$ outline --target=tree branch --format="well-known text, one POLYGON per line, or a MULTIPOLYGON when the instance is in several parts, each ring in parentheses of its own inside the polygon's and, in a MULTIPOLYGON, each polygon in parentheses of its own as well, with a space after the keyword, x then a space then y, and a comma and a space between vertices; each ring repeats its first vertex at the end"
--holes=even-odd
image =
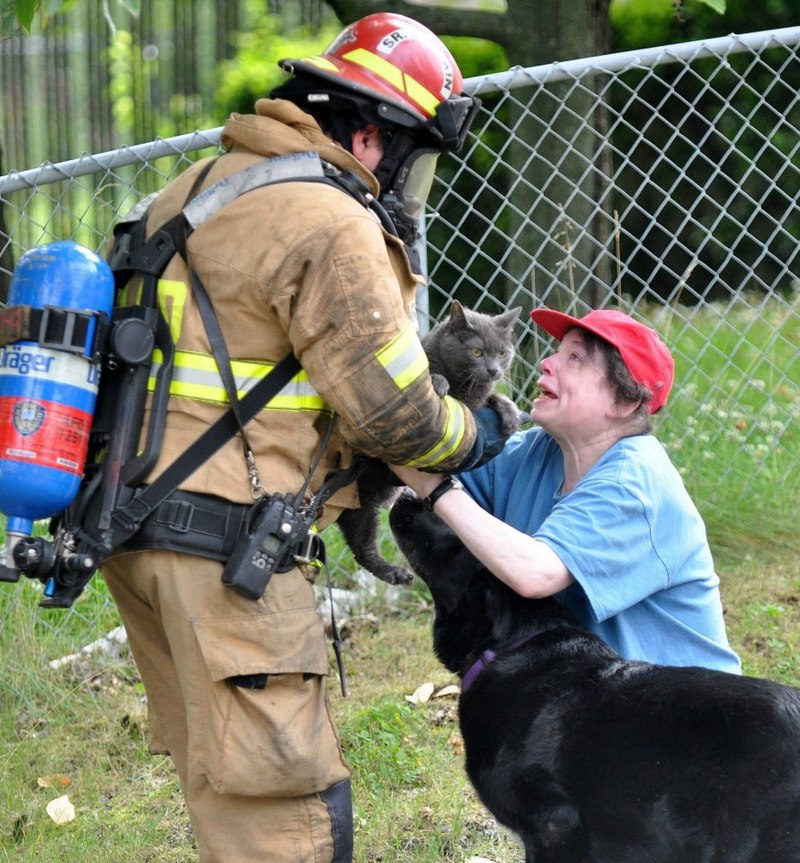
POLYGON ((505 47, 506 39, 505 17, 503 13, 457 9, 449 9, 419 5, 399 0, 387 3, 380 0, 327 0, 328 4, 343 24, 351 23, 371 13, 385 11, 406 15, 423 24, 440 36, 478 36, 495 42, 505 47))

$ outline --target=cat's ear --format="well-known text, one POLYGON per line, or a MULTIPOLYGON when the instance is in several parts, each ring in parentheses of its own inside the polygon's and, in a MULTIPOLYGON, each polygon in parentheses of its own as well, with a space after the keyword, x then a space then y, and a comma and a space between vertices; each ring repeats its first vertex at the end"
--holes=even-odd
POLYGON ((458 327, 469 327, 469 324, 465 310, 459 301, 453 300, 450 310, 449 320, 458 327))
POLYGON ((497 316, 496 320, 499 325, 507 329, 511 329, 518 320, 520 312, 522 311, 522 307, 515 307, 502 314, 497 316))

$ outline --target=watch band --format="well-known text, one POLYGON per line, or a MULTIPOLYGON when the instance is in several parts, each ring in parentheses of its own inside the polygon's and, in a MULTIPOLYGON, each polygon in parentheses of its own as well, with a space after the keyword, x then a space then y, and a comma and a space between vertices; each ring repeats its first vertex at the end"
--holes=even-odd
POLYGON ((443 479, 431 492, 428 497, 423 498, 423 504, 426 510, 433 511, 434 506, 441 496, 453 489, 463 489, 463 485, 459 479, 450 475, 446 475, 443 479))

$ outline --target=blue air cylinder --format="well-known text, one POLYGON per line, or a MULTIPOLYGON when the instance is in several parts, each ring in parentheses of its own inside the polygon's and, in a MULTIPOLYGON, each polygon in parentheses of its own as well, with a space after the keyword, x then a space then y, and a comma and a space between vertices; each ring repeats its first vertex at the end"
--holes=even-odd
POLYGON ((33 520, 47 518, 65 508, 75 497, 83 474, 99 381, 99 366, 89 360, 100 311, 110 317, 114 296, 114 277, 107 263, 93 252, 69 240, 41 245, 23 254, 11 278, 8 306, 28 306, 40 310, 62 330, 80 329, 79 346, 65 347, 66 337, 42 339, 43 325, 38 341, 23 340, 0 347, 0 510, 8 517, 6 529, 9 538, 31 533, 33 520))

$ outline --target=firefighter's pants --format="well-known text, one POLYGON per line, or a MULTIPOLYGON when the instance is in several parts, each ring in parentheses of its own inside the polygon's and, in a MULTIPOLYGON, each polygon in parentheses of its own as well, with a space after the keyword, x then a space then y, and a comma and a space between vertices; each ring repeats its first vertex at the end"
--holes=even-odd
POLYGON ((152 753, 170 753, 176 766, 200 849, 200 863, 350 863, 352 856, 352 815, 348 767, 343 758, 326 697, 328 654, 322 621, 316 610, 313 587, 297 569, 273 576, 262 599, 255 602, 241 597, 220 583, 221 563, 167 551, 138 551, 116 555, 104 565, 104 574, 128 632, 129 642, 147 693, 152 753))

